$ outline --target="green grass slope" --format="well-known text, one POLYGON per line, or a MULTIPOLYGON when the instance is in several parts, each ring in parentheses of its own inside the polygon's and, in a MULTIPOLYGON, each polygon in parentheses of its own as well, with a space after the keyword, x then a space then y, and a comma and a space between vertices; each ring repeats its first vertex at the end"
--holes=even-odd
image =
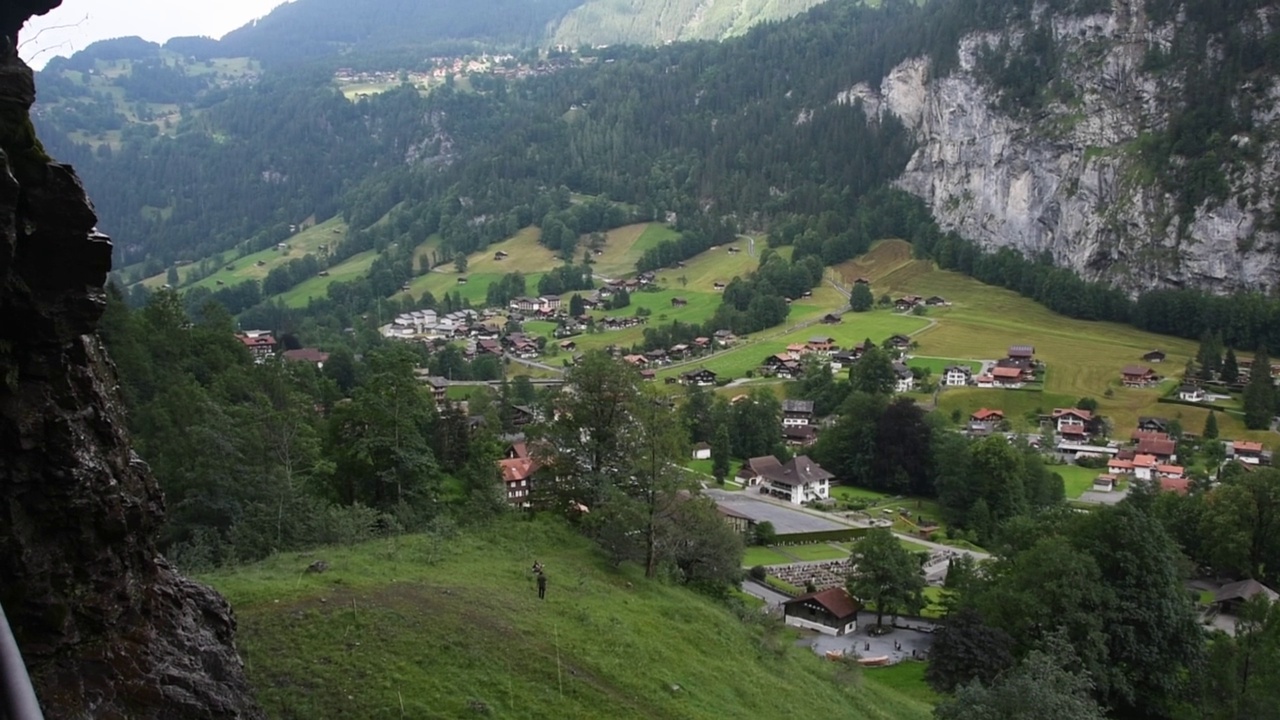
POLYGON ((478 716, 559 720, 574 718, 731 718, 838 717, 853 720, 925 720, 931 707, 910 689, 892 689, 869 672, 861 676, 838 673, 836 666, 791 643, 789 632, 769 633, 742 621, 715 601, 682 588, 644 579, 634 570, 611 571, 587 542, 557 523, 508 520, 438 543, 418 535, 311 553, 282 555, 253 566, 205 577, 229 598, 239 618, 239 644, 252 683, 270 716, 280 718, 452 718, 478 716), (546 564, 549 581, 547 599, 539 602, 528 568, 536 558, 546 564), (331 564, 326 574, 305 574, 302 570, 317 557, 331 564))

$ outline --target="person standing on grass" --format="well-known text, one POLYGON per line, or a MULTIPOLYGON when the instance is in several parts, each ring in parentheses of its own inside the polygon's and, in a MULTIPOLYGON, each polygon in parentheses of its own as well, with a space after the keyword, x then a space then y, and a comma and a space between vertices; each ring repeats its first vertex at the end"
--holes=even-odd
POLYGON ((537 586, 539 599, 545 599, 547 580, 545 573, 539 572, 537 576, 537 586))

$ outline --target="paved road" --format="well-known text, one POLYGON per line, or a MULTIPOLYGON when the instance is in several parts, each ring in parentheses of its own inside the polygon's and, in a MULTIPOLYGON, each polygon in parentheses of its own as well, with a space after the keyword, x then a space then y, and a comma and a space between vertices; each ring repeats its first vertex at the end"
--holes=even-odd
POLYGON ((741 588, 744 592, 764 600, 768 609, 772 609, 777 607, 790 598, 789 597, 755 581, 748 578, 742 581, 741 588))
MULTIPOLYGON (((754 517, 749 505, 747 510, 742 510, 737 503, 750 502, 771 506, 781 511, 780 516, 789 518, 799 526, 807 524, 793 515, 806 515, 819 522, 834 523, 838 526, 861 528, 871 527, 872 523, 868 520, 850 519, 839 515, 801 506, 747 490, 736 492, 714 489, 708 489, 707 494, 717 501, 724 499, 732 503, 732 507, 746 515, 754 517)), ((910 534, 894 532, 894 536, 934 550, 944 550, 971 556, 976 560, 985 560, 991 557, 988 553, 959 548, 918 538, 910 534)), ((811 532, 816 530, 794 530, 785 532, 811 532)), ((829 525, 823 524, 823 529, 832 529, 829 525)), ((775 528, 784 533, 775 521, 775 528)), ((761 511, 762 516, 769 511, 761 511)))
POLYGON ((564 367, 559 368, 542 363, 526 359, 519 358, 510 354, 505 354, 504 358, 515 363, 552 372, 557 374, 564 375, 564 367))

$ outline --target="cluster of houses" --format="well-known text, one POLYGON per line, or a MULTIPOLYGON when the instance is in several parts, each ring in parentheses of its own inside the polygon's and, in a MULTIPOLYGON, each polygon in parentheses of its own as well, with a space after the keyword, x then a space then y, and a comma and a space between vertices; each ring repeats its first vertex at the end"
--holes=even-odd
MULTIPOLYGON (((976 376, 965 380, 964 385, 975 385, 980 388, 997 388, 1014 389, 1022 387, 1036 379, 1036 372, 1040 367, 1040 363, 1035 358, 1035 348, 1030 345, 1013 345, 1008 348, 1005 358, 998 360, 995 364, 976 376)), ((960 376, 968 372, 968 368, 956 366, 947 369, 945 379, 946 385, 959 384, 960 376)))
MULTIPOLYGON (((803 358, 809 354, 822 358, 833 373, 841 372, 861 359, 867 348, 865 340, 844 351, 838 347, 834 338, 827 336, 813 336, 803 343, 789 344, 784 351, 766 356, 760 366, 758 371, 761 376, 789 379, 797 378, 802 374, 803 358)), ((915 388, 914 373, 903 363, 896 360, 893 364, 896 379, 895 392, 907 392, 915 388)), ((897 353, 905 352, 911 345, 911 339, 904 335, 894 335, 884 343, 887 348, 897 353)))
POLYGON ((263 364, 275 356, 277 343, 272 333, 265 330, 246 330, 235 334, 236 339, 240 341, 248 350, 257 364, 263 364))
MULTIPOLYGON (((945 299, 939 296, 931 296, 927 298, 916 295, 908 295, 894 301, 894 307, 896 311, 903 312, 910 312, 919 307, 943 307, 949 304, 945 299)), ((865 280, 865 278, 859 278, 855 283, 859 281, 865 280)))
POLYGON ((398 314, 392 322, 379 328, 384 338, 406 340, 463 339, 496 338, 505 324, 504 320, 495 309, 475 310, 459 310, 441 315, 430 308, 398 314))

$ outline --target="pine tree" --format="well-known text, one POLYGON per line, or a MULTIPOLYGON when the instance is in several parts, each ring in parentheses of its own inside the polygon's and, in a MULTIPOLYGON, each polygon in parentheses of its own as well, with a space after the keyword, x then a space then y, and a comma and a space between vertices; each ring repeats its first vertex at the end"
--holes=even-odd
POLYGON ((1270 427, 1272 418, 1275 413, 1275 388, 1271 379, 1270 362, 1265 349, 1260 349, 1255 355, 1250 375, 1250 379, 1244 391, 1243 400, 1246 426, 1250 429, 1266 429, 1270 427))
POLYGON ((1212 440, 1218 438, 1219 434, 1219 430, 1215 412, 1211 411, 1206 419, 1202 434, 1202 438, 1206 440, 1212 440))
POLYGON ((1221 368, 1220 375, 1222 381, 1229 384, 1233 384, 1238 380, 1239 372, 1238 362, 1233 349, 1227 348, 1224 360, 1221 368))
POLYGON ((718 483, 722 484, 729 473, 731 448, 728 426, 726 422, 720 422, 716 428, 712 441, 711 453, 713 462, 712 473, 718 483))

